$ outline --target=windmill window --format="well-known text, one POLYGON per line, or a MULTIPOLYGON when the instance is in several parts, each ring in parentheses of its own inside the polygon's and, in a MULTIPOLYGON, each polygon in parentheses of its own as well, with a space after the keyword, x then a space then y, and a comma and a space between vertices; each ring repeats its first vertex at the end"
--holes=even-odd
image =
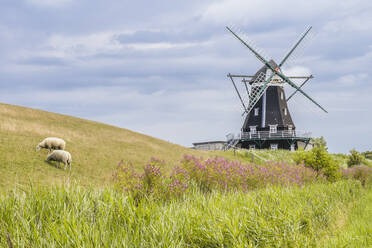
POLYGON ((284 96, 283 92, 281 92, 281 100, 283 100, 284 96))
POLYGON ((250 130, 251 134, 256 134, 256 126, 250 126, 250 130))
POLYGON ((279 144, 275 143, 270 145, 272 151, 273 150, 278 150, 278 145, 279 144))
POLYGON ((250 150, 255 150, 255 144, 250 144, 249 147, 250 150))
POLYGON ((293 126, 292 125, 288 125, 288 130, 292 130, 293 128, 293 126))
POLYGON ((254 116, 258 116, 259 114, 259 108, 254 108, 254 116))
POLYGON ((282 109, 284 110, 284 115, 287 115, 287 108, 282 109))
POLYGON ((277 125, 269 125, 270 129, 270 133, 277 133, 277 125))

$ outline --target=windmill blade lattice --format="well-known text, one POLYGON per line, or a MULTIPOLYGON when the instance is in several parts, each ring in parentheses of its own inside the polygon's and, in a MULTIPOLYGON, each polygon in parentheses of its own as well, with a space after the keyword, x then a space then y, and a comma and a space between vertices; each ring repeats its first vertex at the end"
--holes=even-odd
POLYGON ((301 58, 303 58, 307 49, 312 45, 316 37, 317 33, 312 28, 312 31, 307 34, 304 40, 300 43, 298 47, 288 60, 286 64, 287 64, 287 67, 292 66, 299 66, 297 65, 301 64, 301 58))
POLYGON ((231 25, 233 26, 227 26, 226 28, 233 34, 238 36, 237 39, 241 38, 241 41, 243 41, 246 43, 256 51, 266 60, 267 60, 270 58, 267 54, 265 50, 258 46, 256 42, 253 41, 247 33, 241 30, 242 29, 235 25, 231 25))
POLYGON ((252 110, 255 105, 267 89, 269 85, 270 84, 265 84, 266 74, 262 72, 256 77, 256 78, 254 82, 251 84, 251 88, 248 103, 247 114, 252 110))
MULTIPOLYGON (((296 89, 307 98, 320 108, 325 112, 327 113, 327 111, 320 105, 303 91, 294 83, 287 77, 280 72, 279 68, 276 68, 272 65, 261 55, 253 48, 241 38, 236 34, 228 27, 226 27, 229 31, 249 49, 259 60, 269 68, 272 72, 271 76, 267 79, 264 85, 265 86, 269 83, 270 83, 271 79, 275 74, 277 75, 291 86, 296 89)), ((262 87, 260 90, 259 94, 263 93, 265 87, 262 87)), ((251 103, 250 106, 252 108, 251 103)))

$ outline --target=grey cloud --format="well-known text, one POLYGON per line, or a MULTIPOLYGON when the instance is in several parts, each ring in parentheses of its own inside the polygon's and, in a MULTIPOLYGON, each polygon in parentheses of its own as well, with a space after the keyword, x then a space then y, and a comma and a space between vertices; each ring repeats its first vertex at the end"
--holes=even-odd
POLYGON ((169 33, 165 32, 153 31, 136 31, 135 33, 131 34, 122 34, 117 37, 117 40, 121 42, 122 43, 147 43, 166 42, 182 42, 182 39, 176 35, 173 35, 169 33))
POLYGON ((61 58, 56 57, 38 56, 33 56, 35 57, 24 58, 26 59, 21 59, 18 61, 17 62, 21 64, 31 65, 46 66, 62 66, 67 64, 67 61, 61 58))
POLYGON ((222 33, 223 29, 220 27, 211 27, 207 28, 191 26, 192 27, 186 28, 184 27, 175 29, 171 29, 160 31, 156 31, 140 30, 135 32, 131 34, 121 34, 117 36, 117 40, 123 43, 146 43, 169 42, 175 43, 188 42, 203 41, 211 39, 212 37, 222 33))

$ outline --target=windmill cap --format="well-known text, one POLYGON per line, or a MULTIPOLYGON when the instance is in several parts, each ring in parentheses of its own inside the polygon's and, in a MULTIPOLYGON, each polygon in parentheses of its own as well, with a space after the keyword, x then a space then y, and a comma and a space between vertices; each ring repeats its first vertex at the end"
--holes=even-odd
MULTIPOLYGON (((251 85, 254 82, 261 73, 266 74, 266 72, 268 68, 269 67, 265 65, 260 69, 258 70, 249 82, 251 85)), ((280 69, 277 64, 272 58, 269 62, 270 65, 274 68, 278 68, 280 71, 280 69)))

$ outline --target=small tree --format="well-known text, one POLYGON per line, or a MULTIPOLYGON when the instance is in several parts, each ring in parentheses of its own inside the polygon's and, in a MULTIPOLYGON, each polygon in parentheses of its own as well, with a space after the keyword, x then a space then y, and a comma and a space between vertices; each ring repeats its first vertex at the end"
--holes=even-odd
POLYGON ((311 143, 312 143, 314 147, 322 147, 326 150, 328 149, 327 147, 327 143, 323 136, 319 137, 321 138, 312 138, 311 143))
POLYGON ((351 166, 359 165, 363 164, 365 159, 362 154, 357 151, 358 150, 353 149, 351 150, 350 151, 350 156, 349 154, 347 163, 348 167, 353 167, 351 166))
POLYGON ((329 181, 335 181, 340 178, 339 168, 336 163, 332 156, 327 152, 326 147, 322 145, 323 146, 318 146, 314 147, 311 151, 300 151, 296 152, 294 159, 295 163, 303 163, 307 167, 314 169, 318 174, 318 175, 323 174, 326 176, 329 181))

